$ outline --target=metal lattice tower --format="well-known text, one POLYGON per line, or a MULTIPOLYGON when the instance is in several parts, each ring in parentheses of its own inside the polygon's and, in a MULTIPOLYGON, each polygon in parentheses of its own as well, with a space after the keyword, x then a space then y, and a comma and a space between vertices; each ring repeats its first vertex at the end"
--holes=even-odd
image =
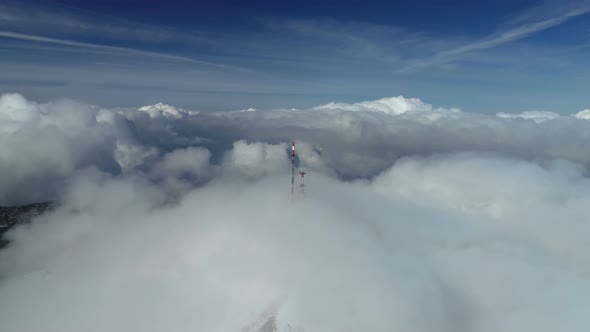
POLYGON ((300 192, 301 196, 304 196, 305 194, 305 190, 304 177, 307 173, 303 171, 299 172, 299 173, 301 176, 300 192))
POLYGON ((294 197, 294 185, 295 167, 295 143, 293 140, 292 145, 292 150, 291 167, 292 165, 291 172, 291 199, 295 198, 294 197))

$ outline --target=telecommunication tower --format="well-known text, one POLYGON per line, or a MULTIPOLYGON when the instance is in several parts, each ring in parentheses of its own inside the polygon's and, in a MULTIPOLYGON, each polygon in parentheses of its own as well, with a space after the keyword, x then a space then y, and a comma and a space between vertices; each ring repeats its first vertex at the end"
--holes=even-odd
POLYGON ((294 186, 295 168, 295 143, 293 140, 292 145, 292 150, 291 167, 292 165, 291 172, 291 199, 295 198, 294 197, 294 186))
POLYGON ((304 196, 305 192, 305 188, 304 179, 305 174, 307 174, 306 172, 302 171, 299 173, 301 176, 300 192, 301 196, 304 196))

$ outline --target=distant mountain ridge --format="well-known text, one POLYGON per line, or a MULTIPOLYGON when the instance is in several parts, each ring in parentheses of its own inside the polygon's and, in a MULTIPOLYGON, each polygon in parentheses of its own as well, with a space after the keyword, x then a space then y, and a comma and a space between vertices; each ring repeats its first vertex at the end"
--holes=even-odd
POLYGON ((27 223, 33 218, 50 210, 56 205, 51 202, 42 202, 40 203, 36 203, 19 206, 0 207, 0 249, 4 247, 8 244, 7 240, 3 238, 3 234, 17 224, 27 223))

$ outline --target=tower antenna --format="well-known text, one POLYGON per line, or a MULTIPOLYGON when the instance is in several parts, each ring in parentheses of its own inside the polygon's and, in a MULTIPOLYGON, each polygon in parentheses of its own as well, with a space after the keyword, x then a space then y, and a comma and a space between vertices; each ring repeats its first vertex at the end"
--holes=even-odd
POLYGON ((303 171, 302 171, 299 173, 301 176, 300 192, 301 196, 304 196, 305 194, 305 190, 304 177, 307 173, 303 171))
POLYGON ((291 199, 295 198, 294 197, 294 185, 295 167, 295 141, 292 141, 292 150, 291 167, 292 165, 291 172, 291 199))

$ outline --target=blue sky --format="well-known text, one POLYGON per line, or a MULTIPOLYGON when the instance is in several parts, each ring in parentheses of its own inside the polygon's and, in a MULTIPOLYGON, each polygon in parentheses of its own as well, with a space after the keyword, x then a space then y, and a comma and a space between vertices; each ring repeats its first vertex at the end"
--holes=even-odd
POLYGON ((489 113, 537 110, 570 113, 590 107, 590 91, 587 82, 590 75, 590 1, 423 1, 256 1, 111 1, 68 1, 0 1, 0 92, 19 92, 32 99, 43 101, 64 97, 79 99, 104 106, 139 106, 160 101, 190 109, 207 110, 229 110, 253 107, 261 109, 310 107, 332 101, 355 102, 399 95, 419 98, 440 107, 458 107, 466 111, 489 113))

